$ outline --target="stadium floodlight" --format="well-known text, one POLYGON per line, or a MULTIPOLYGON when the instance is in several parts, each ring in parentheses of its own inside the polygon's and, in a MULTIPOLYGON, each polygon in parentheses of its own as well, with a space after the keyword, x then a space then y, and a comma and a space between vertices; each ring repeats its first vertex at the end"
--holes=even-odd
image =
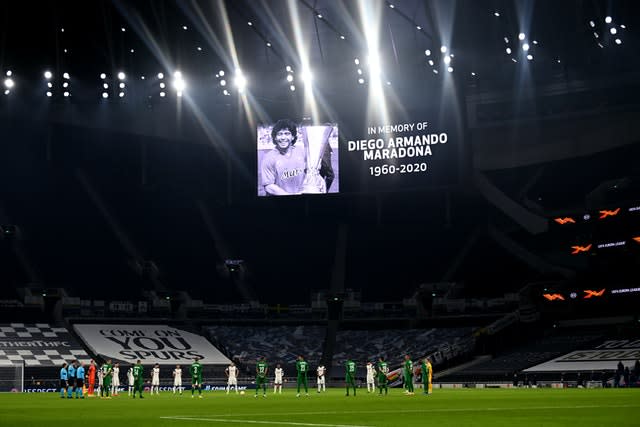
POLYGON ((52 97, 52 92, 48 91, 46 93, 47 98, 48 97, 52 97))
POLYGON ((291 73, 292 71, 292 67, 288 65, 287 65, 285 69, 287 73, 288 72, 291 73))
POLYGON ((121 27, 121 32, 126 32, 126 29, 123 27, 121 27))
POLYGON ((106 73, 101 73, 100 76, 101 79, 104 80, 106 79, 106 73))
POLYGON ((434 61, 430 59, 429 62, 428 60, 429 65, 433 67, 434 65, 434 61))
POLYGON ((436 69, 434 69, 432 70, 434 74, 439 74, 438 70, 436 69))
POLYGON ((612 21, 612 17, 610 16, 606 16, 605 19, 605 23, 610 24, 612 21))
POLYGON ((286 79, 288 82, 292 82, 293 80, 293 76, 289 74, 290 75, 287 75, 286 79))
POLYGON ((357 74, 360 75, 364 74, 363 73, 361 69, 359 67, 357 70, 357 74))
POLYGON ((54 85, 50 82, 47 82, 47 86, 48 88, 52 88, 53 86, 54 85))
POLYGON ((422 27, 419 25, 417 25, 416 28, 418 30, 422 30, 422 27))
POLYGON ((430 56, 431 55, 431 51, 430 49, 426 49, 424 52, 426 56, 430 56))
POLYGON ((447 47, 444 45, 442 45, 440 49, 441 53, 446 53, 447 51, 447 47))
POLYGON ((223 89, 223 95, 228 96, 230 96, 230 92, 229 91, 225 89, 224 91, 223 89))
POLYGON ((11 77, 12 75, 12 70, 7 70, 5 74, 7 77, 11 77))
POLYGON ((186 82, 180 77, 176 77, 173 83, 173 85, 177 92, 180 93, 186 88, 186 82))
POLYGON ((451 57, 449 56, 445 56, 443 60, 446 65, 449 65, 451 62, 451 57))
POLYGON ((163 89, 166 87, 165 83, 163 82, 162 81, 159 85, 160 88, 163 89))
POLYGON ((530 61, 534 60, 533 59, 533 55, 529 54, 525 57, 530 61))
POLYGON ((248 26, 253 26, 253 23, 250 21, 247 22, 248 26))
POLYGON ((130 49, 130 53, 134 53, 136 51, 133 49, 134 48, 130 49))
POLYGON ((160 97, 165 97, 166 95, 167 94, 163 91, 162 91, 159 93, 160 97))
POLYGON ((620 38, 616 38, 615 41, 615 42, 617 45, 621 45, 622 44, 622 40, 620 38))
POLYGON ((523 51, 527 52, 528 50, 529 52, 530 47, 531 46, 527 43, 524 43, 522 46, 523 51))
POLYGON ((120 82, 119 84, 119 88, 122 89, 124 89, 126 85, 124 82, 120 82))
POLYGON ((225 87, 227 83, 226 80, 222 79, 221 81, 220 79, 220 86, 224 87, 224 85, 225 87))
POLYGON ((108 89, 109 85, 106 83, 104 83, 103 86, 104 89, 108 89))
POLYGON ((509 56, 512 52, 511 48, 507 47, 506 50, 506 52, 509 56))
POLYGON ((617 29, 615 27, 611 27, 613 28, 610 28, 610 34, 614 35, 617 34, 617 29))
POLYGON ((241 70, 237 70, 234 82, 238 91, 243 92, 245 89, 247 85, 247 80, 245 76, 243 74, 241 70))
POLYGON ((270 42, 266 42, 266 46, 269 47, 271 47, 272 46, 270 42))
POLYGON ((359 78, 358 81, 358 83, 362 85, 362 83, 363 85, 365 81, 364 78, 359 78))
POLYGON ((187 29, 188 31, 188 28, 185 24, 184 26, 183 24, 182 29, 186 31, 187 29))
POLYGON ((497 11, 495 11, 494 14, 495 17, 500 17, 500 13, 497 11))
POLYGON ((454 71, 453 67, 449 66, 447 69, 448 72, 451 73, 454 71))
POLYGON ((126 77, 124 72, 120 71, 121 72, 118 72, 117 76, 119 80, 124 80, 125 78, 126 77))
POLYGON ((160 71, 157 75, 158 80, 159 79, 163 79, 164 78, 164 74, 161 72, 160 71))
POLYGON ((70 92, 66 91, 63 93, 64 98, 65 97, 69 97, 70 96, 70 92))
POLYGON ((520 41, 523 41, 525 38, 526 37, 524 33, 520 32, 522 33, 519 33, 518 38, 520 41))
POLYGON ((343 40, 345 40, 345 36, 344 35, 340 35, 340 39, 343 40))
POLYGON ((313 80, 313 75, 309 69, 307 68, 305 68, 301 73, 301 78, 304 84, 311 84, 313 80))
POLYGON ((202 47, 201 46, 197 46, 197 48, 195 48, 199 51, 202 51, 202 47))
POLYGON ((68 82, 64 82, 62 86, 64 87, 62 88, 68 88, 69 84, 68 82))
POLYGON ((106 99, 110 96, 109 95, 107 92, 103 92, 102 94, 102 98, 105 99, 106 99))
POLYGON ((14 82, 11 78, 6 78, 4 81, 4 86, 8 89, 9 89, 13 88, 15 83, 14 82))
POLYGON ((595 27, 595 23, 592 19, 590 22, 589 20, 589 25, 593 28, 595 27))
POLYGON ((360 65, 360 62, 358 58, 355 58, 354 60, 354 64, 356 65, 360 65))
POLYGON ((219 76, 222 77, 226 74, 225 73, 224 70, 220 70, 218 73, 219 76))
POLYGON ((49 71, 45 71, 44 74, 45 79, 51 79, 52 77, 52 73, 49 71))
POLYGON ((70 77, 69 73, 65 72, 64 74, 63 72, 63 78, 66 79, 70 79, 70 77))
POLYGON ((296 89, 295 85, 290 85, 289 87, 290 91, 295 91, 296 89))

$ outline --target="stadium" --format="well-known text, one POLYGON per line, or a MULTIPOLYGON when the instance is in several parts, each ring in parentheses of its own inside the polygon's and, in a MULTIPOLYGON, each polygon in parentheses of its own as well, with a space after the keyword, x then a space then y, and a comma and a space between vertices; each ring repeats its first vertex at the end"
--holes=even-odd
POLYGON ((6 2, 0 12, 0 284, 0 426, 124 425, 180 427, 249 425, 348 427, 451 425, 637 426, 640 406, 640 126, 640 69, 639 50, 640 10, 632 0, 174 0, 104 0, 81 2, 54 0, 50 2, 6 2))

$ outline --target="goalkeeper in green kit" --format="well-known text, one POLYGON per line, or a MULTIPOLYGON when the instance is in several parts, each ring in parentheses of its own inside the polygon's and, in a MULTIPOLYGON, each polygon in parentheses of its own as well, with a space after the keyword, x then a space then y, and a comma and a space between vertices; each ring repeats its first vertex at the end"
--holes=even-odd
POLYGON ((132 371, 133 376, 134 380, 133 397, 134 399, 136 395, 137 390, 141 399, 143 398, 142 394, 144 387, 144 368, 142 364, 141 365, 141 360, 137 360, 137 363, 133 366, 132 371))
POLYGON ((304 388, 306 396, 309 396, 308 391, 308 379, 307 375, 309 367, 309 364, 304 359, 302 355, 300 355, 296 363, 297 379, 297 394, 296 398, 300 396, 300 391, 301 385, 304 385, 304 388))
POLYGON ((264 356, 262 356, 256 365, 256 389, 255 396, 257 399, 259 389, 262 385, 263 393, 263 397, 266 397, 267 376, 268 372, 268 365, 264 356))
POLYGON ((196 388, 198 388, 199 398, 202 398, 202 366, 199 362, 200 358, 196 358, 189 368, 189 372, 191 376, 191 380, 192 386, 191 390, 192 392, 192 398, 194 397, 194 393, 196 388))
POLYGON ((345 374, 346 390, 346 396, 349 396, 349 387, 351 386, 353 389, 353 395, 356 396, 356 386, 355 382, 356 368, 356 363, 350 359, 348 359, 345 364, 345 368, 346 370, 345 374))

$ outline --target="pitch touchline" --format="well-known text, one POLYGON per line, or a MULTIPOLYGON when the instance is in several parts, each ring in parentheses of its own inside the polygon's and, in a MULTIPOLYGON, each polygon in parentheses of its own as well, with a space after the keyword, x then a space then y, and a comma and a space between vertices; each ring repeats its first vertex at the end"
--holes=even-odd
MULTIPOLYGON (((287 412, 228 414, 216 414, 215 417, 236 417, 259 416, 280 416, 313 415, 323 415, 327 414, 334 415, 371 414, 400 413, 422 413, 445 412, 471 412, 494 411, 544 410, 563 409, 590 409, 594 408, 598 409, 609 408, 639 408, 640 405, 576 405, 572 406, 542 406, 520 407, 499 407, 477 408, 432 408, 399 410, 385 410, 363 411, 330 411, 308 412, 287 412)), ((167 417, 160 417, 166 419, 196 419, 185 416, 177 416, 173 417, 169 416, 167 417)), ((324 424, 309 424, 312 425, 321 426, 324 424)), ((268 422, 272 424, 276 422, 268 422)))
POLYGON ((181 417, 159 417, 163 419, 190 421, 221 422, 226 423, 258 424, 281 425, 301 426, 318 427, 375 427, 373 426, 344 425, 342 424, 328 424, 310 423, 294 422, 272 421, 243 420, 223 418, 203 418, 181 417))

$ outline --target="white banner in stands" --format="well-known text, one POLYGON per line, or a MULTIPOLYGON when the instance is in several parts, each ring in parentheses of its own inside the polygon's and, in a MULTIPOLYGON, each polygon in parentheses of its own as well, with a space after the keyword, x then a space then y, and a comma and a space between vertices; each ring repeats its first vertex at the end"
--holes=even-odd
POLYGON ((640 359, 640 339, 637 340, 610 340, 606 341, 592 350, 581 350, 572 352, 546 362, 524 370, 524 372, 593 371, 615 370, 619 362, 632 369, 636 360, 640 359))
POLYGON ((191 363, 194 359, 200 358, 202 364, 227 364, 231 361, 226 357, 206 339, 201 336, 165 325, 130 325, 98 324, 78 324, 73 327, 77 333, 92 351, 96 354, 106 358, 134 363, 139 359, 145 364, 161 364, 170 365, 191 363))

